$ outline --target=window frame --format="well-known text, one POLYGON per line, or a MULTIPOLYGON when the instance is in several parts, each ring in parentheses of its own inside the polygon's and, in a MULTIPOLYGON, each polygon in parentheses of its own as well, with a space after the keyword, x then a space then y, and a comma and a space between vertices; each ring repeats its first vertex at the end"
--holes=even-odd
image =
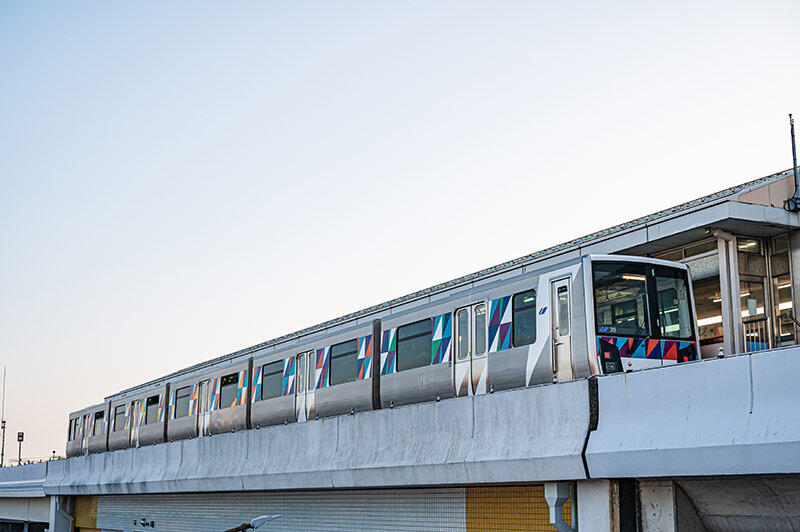
MULTIPOLYGON (((538 295, 537 288, 533 287, 516 293, 511 296, 511 313, 512 317, 511 336, 511 345, 514 347, 521 347, 534 344, 538 337, 538 295), (534 297, 534 301, 532 306, 534 318, 533 337, 530 342, 520 343, 517 342, 517 325, 518 321, 516 317, 517 313, 515 306, 516 298, 532 292, 534 297)), ((526 307, 531 307, 531 304, 526 307)))
MULTIPOLYGON (((98 436, 97 432, 97 428, 98 414, 100 420, 104 420, 104 416, 105 412, 102 410, 94 413, 92 427, 92 436, 98 436)), ((102 423, 101 425, 101 436, 102 434, 102 423)))
POLYGON ((434 318, 430 317, 401 325, 397 327, 396 338, 396 363, 395 361, 396 372, 408 371, 411 370, 426 367, 432 365, 432 349, 433 327, 434 318), (427 363, 407 368, 401 368, 402 359, 400 346, 402 342, 411 340, 428 335, 430 339, 427 343, 428 347, 428 352, 427 363), (429 332, 417 334, 409 338, 401 339, 401 329, 421 324, 426 322, 429 324, 429 332))
POLYGON ((333 386, 350 382, 358 381, 357 357, 358 357, 358 338, 353 338, 353 339, 335 344, 330 346, 330 359, 328 381, 329 379, 329 386, 333 386), (334 382, 335 372, 334 374, 335 360, 340 359, 351 356, 353 357, 354 365, 353 377, 338 382, 334 382), (355 346, 353 350, 349 350, 334 356, 334 348, 347 345, 348 344, 352 344, 355 346))
POLYGON ((156 394, 145 398, 144 420, 140 420, 140 426, 145 426, 159 423, 158 422, 158 408, 160 401, 160 394, 156 394), (156 419, 154 421, 150 421, 150 407, 155 405, 155 415, 156 419), (155 399, 155 402, 151 404, 151 399, 155 399))
POLYGON ((113 426, 111 432, 113 433, 125 430, 125 417, 127 405, 128 404, 124 403, 116 406, 113 410, 114 418, 113 426), (121 427, 117 427, 116 421, 117 419, 117 411, 121 409, 122 418, 122 422, 121 427))
POLYGON ((284 359, 280 359, 261 365, 261 388, 258 401, 262 401, 281 397, 283 394, 283 381, 284 359), (265 385, 265 381, 268 375, 270 376, 277 375, 279 376, 278 380, 277 393, 276 395, 270 395, 265 397, 265 392, 269 388, 265 385), (268 371, 268 366, 276 366, 277 371, 268 371))
POLYGON ((239 381, 239 371, 233 373, 227 374, 219 377, 219 391, 216 400, 217 402, 216 409, 220 410, 233 407, 230 403, 223 406, 222 400, 223 400, 223 388, 232 386, 234 390, 234 399, 236 395, 235 391, 239 381), (230 379, 230 382, 224 383, 225 379, 230 379))
POLYGON ((183 386, 175 390, 175 400, 173 406, 172 404, 173 412, 172 419, 181 419, 190 415, 191 389, 193 385, 186 385, 188 386, 183 386), (186 389, 186 413, 182 415, 178 416, 178 409, 179 401, 183 398, 180 393, 186 389))

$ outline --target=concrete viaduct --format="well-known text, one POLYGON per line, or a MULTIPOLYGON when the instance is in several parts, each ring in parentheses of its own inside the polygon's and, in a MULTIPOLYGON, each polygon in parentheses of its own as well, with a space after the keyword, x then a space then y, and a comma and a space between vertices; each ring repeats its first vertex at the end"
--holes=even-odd
POLYGON ((224 530, 265 513, 283 514, 264 530, 454 530, 549 529, 591 531, 627 530, 668 531, 800 530, 800 348, 794 347, 654 369, 375 411, 67 459, 0 470, 0 517, 31 523, 45 521, 50 531, 83 530, 224 530), (501 498, 527 486, 547 501, 530 511, 543 514, 520 529, 503 525, 501 515, 469 516, 478 489, 501 498), (94 523, 76 522, 77 514, 87 510, 94 523))

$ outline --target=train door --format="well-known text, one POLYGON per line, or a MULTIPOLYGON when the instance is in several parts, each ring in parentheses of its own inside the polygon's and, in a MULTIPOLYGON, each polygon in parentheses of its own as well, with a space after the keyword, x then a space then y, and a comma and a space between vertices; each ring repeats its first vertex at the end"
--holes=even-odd
POLYGON ((571 315, 570 278, 563 278, 551 283, 552 335, 552 365, 555 381, 566 381, 574 379, 574 374, 572 360, 571 337, 571 315))
POLYGON ((295 404, 296 420, 299 422, 307 420, 306 393, 307 358, 306 353, 302 353, 296 356, 296 391, 295 404))
POLYGON ((201 436, 209 436, 210 420, 210 413, 211 409, 210 400, 210 381, 209 379, 199 382, 198 399, 199 403, 198 414, 198 435, 201 436))
POLYGON ((315 406, 316 368, 316 356, 315 351, 310 351, 306 353, 307 365, 307 371, 306 398, 305 402, 306 410, 306 420, 312 420, 316 419, 315 406))
POLYGON ((130 436, 129 443, 130 447, 138 447, 138 438, 140 422, 140 416, 141 400, 137 400, 130 402, 129 407, 131 409, 130 416, 131 423, 129 436, 130 436))
POLYGON ((88 441, 92 431, 91 414, 87 414, 83 416, 81 436, 81 454, 88 454, 88 441))
POLYGON ((454 380, 454 388, 456 396, 482 394, 487 392, 488 384, 486 357, 486 303, 481 303, 456 310, 455 315, 456 342, 455 347, 454 380))

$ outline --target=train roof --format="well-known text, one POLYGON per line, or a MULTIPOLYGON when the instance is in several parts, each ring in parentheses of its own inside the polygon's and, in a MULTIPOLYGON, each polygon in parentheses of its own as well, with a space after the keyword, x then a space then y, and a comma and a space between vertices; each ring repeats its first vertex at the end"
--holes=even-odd
POLYGON ((319 332, 329 328, 372 315, 390 308, 496 275, 574 250, 588 243, 621 233, 642 225, 688 212, 718 202, 725 201, 731 197, 778 181, 792 175, 792 170, 788 169, 735 186, 620 224, 538 251, 409 294, 387 301, 248 347, 184 368, 144 383, 129 388, 108 396, 106 400, 151 386, 183 375, 237 358, 252 354, 260 350, 319 332))

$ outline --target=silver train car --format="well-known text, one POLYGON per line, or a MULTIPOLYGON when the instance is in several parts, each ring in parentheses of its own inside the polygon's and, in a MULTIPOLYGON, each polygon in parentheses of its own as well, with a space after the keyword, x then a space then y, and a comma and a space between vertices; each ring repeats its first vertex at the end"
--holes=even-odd
POLYGON ((688 267, 682 264, 649 258, 608 255, 588 255, 546 266, 523 266, 511 271, 464 278, 200 364, 108 397, 105 402, 70 413, 66 452, 69 457, 294 422, 312 422, 318 418, 456 397, 691 361, 699 358, 698 336, 688 267))

